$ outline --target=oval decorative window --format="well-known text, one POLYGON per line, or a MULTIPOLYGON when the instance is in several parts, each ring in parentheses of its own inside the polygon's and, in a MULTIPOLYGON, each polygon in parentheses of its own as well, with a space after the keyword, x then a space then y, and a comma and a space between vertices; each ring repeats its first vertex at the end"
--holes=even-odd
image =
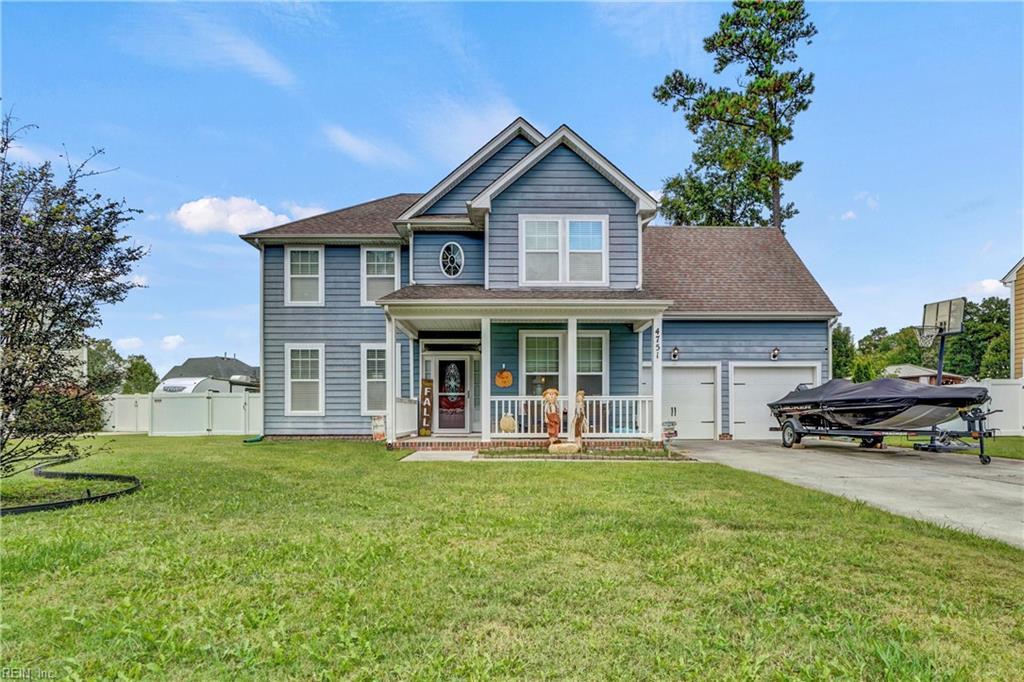
POLYGON ((440 252, 440 263, 441 269, 444 275, 450 278, 458 277, 462 272, 464 265, 464 253, 461 245, 455 242, 447 242, 442 248, 440 252))

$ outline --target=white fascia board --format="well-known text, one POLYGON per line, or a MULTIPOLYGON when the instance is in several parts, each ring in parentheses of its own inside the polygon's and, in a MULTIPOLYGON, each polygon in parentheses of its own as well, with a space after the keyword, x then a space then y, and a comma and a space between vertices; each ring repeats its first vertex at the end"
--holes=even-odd
POLYGON ((1005 285, 1009 286, 1010 282, 1015 280, 1017 274, 1024 265, 1024 258, 1023 258, 1015 264, 1010 270, 1000 281, 1005 285))
POLYGON ((622 191, 633 198, 637 206, 637 214, 648 221, 654 217, 658 206, 656 201, 642 188, 627 176, 568 126, 563 124, 532 151, 477 195, 467 206, 471 219, 476 215, 489 212, 492 198, 498 195, 561 144, 565 144, 622 191))
POLYGON ((525 119, 520 116, 425 194, 397 218, 396 222, 410 220, 432 206, 437 200, 474 171, 516 136, 523 135, 535 145, 541 144, 545 137, 525 119))
POLYGON ((339 235, 324 234, 314 235, 276 235, 263 237, 257 236, 242 236, 243 240, 258 248, 262 245, 287 245, 296 244, 339 245, 381 245, 394 246, 404 244, 406 240, 396 233, 389 234, 339 235))

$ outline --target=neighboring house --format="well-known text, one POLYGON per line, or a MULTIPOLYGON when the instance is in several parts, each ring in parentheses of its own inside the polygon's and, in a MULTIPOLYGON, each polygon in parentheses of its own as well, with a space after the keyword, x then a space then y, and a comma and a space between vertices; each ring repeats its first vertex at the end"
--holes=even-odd
MULTIPOLYGON (((937 370, 911 364, 888 365, 881 374, 923 384, 936 385, 937 370)), ((942 385, 962 384, 971 378, 944 371, 942 385)))
POLYGON ((586 391, 591 437, 661 439, 662 421, 674 421, 681 438, 767 438, 773 421, 765 405, 803 383, 816 384, 830 378, 830 331, 839 313, 778 229, 649 227, 658 206, 652 197, 566 125, 546 137, 518 118, 425 194, 399 194, 242 236, 261 252, 260 324, 265 435, 370 435, 372 416, 385 416, 388 442, 416 430, 421 379, 431 379, 437 396, 425 409, 432 433, 493 439, 544 434, 540 391, 551 386, 559 388, 566 413, 578 388, 586 391))
POLYGON ((244 392, 256 392, 260 390, 259 379, 260 373, 258 367, 253 367, 235 358, 224 356, 189 358, 184 363, 175 366, 165 374, 158 386, 154 389, 154 393, 192 393, 215 392, 231 393, 244 392))
POLYGON ((1024 270, 1024 257, 1001 279, 1003 284, 1010 288, 1010 330, 1011 378, 1016 379, 1024 377, 1024 312, 1024 277, 1018 278, 1024 270))

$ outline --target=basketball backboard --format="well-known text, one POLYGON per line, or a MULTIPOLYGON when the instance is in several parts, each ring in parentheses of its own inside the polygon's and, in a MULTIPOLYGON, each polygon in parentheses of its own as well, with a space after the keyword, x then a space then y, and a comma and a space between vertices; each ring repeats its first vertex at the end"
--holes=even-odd
POLYGON ((962 297, 927 304, 924 306, 923 319, 923 327, 937 327, 941 335, 959 334, 962 330, 963 320, 966 304, 966 298, 962 297))

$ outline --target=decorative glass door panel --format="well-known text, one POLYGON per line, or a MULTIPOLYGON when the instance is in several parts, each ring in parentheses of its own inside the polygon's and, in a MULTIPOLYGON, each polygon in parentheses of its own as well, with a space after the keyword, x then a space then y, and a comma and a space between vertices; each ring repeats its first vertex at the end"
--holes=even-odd
POLYGON ((463 359, 438 359, 438 376, 436 380, 438 400, 437 411, 437 430, 465 430, 467 426, 467 362, 463 359))

